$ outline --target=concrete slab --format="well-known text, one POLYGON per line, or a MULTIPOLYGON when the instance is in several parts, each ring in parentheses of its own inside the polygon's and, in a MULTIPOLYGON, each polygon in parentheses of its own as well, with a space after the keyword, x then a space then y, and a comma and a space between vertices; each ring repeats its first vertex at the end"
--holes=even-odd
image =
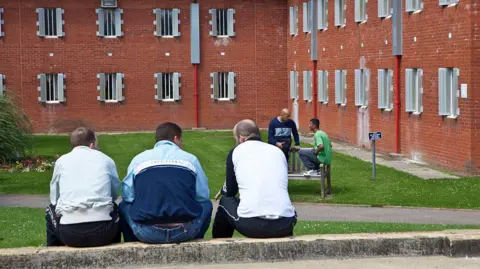
POLYGON ((50 248, 37 248, 5 249, 0 252, 0 268, 14 269, 19 268, 115 268, 133 266, 166 266, 192 264, 200 265, 228 263, 275 262, 289 261, 379 257, 408 257, 431 256, 464 257, 480 257, 480 248, 476 248, 480 242, 480 231, 449 231, 425 233, 399 233, 305 236, 293 238, 269 239, 237 239, 203 240, 179 244, 159 245, 150 245, 139 243, 121 244, 98 248, 91 248, 77 249, 64 247, 50 248))
MULTIPOLYGON (((379 164, 404 172, 418 177, 424 179, 455 179, 459 178, 459 177, 445 173, 439 171, 428 167, 419 165, 414 163, 410 160, 397 155, 393 159, 388 155, 378 154, 377 152, 376 157, 376 162, 379 164)), ((360 159, 360 160, 371 163, 372 161, 372 153, 370 150, 363 148, 359 148, 349 145, 336 143, 332 142, 333 150, 336 152, 360 159)), ((313 138, 309 137, 301 137, 301 141, 308 143, 313 144, 313 138)))

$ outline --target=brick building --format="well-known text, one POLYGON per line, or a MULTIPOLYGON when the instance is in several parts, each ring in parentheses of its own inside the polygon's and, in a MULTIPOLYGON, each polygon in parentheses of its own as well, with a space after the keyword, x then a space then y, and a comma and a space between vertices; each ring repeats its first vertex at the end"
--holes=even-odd
POLYGON ((314 3, 298 0, 202 0, 196 1, 168 0, 164 1, 118 0, 118 7, 108 7, 113 1, 88 0, 84 1, 0 0, 0 84, 5 93, 15 97, 32 120, 35 132, 66 132, 82 123, 101 131, 128 131, 151 130, 160 122, 168 120, 178 122, 182 127, 231 128, 239 119, 252 118, 264 128, 281 107, 290 107, 301 130, 306 130, 315 106, 323 128, 332 138, 369 148, 368 131, 383 131, 384 139, 378 143, 378 148, 386 153, 398 151, 410 158, 460 171, 476 172, 480 171, 480 79, 473 75, 479 67, 478 0, 402 0, 403 51, 400 63, 400 109, 397 108, 396 59, 392 54, 392 0, 318 0, 314 3), (316 71, 310 57, 312 32, 316 32, 318 56, 316 71), (396 111, 400 113, 398 144, 396 133, 396 111))

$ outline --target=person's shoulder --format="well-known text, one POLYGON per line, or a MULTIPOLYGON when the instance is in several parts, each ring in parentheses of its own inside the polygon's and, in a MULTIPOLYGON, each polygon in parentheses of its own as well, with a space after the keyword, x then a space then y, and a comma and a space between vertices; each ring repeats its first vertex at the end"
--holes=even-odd
POLYGON ((178 158, 182 160, 188 161, 193 163, 195 162, 199 162, 198 158, 193 154, 184 150, 179 148, 177 154, 178 158))

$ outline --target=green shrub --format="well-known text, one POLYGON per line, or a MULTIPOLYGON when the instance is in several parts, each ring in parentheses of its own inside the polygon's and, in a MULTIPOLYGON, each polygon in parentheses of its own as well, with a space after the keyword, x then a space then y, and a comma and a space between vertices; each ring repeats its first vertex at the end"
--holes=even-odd
POLYGON ((22 158, 28 154, 32 147, 31 132, 31 125, 29 120, 20 108, 14 103, 12 99, 4 95, 0 95, 0 163, 4 163, 22 158))

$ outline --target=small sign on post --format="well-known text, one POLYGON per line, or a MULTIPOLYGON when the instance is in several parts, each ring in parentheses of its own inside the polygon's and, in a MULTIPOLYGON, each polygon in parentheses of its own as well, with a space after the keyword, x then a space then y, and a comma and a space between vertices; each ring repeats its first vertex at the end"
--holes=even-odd
POLYGON ((369 140, 372 141, 372 176, 375 181, 376 178, 376 148, 375 141, 378 140, 382 139, 382 133, 380 132, 370 132, 369 135, 369 140))

